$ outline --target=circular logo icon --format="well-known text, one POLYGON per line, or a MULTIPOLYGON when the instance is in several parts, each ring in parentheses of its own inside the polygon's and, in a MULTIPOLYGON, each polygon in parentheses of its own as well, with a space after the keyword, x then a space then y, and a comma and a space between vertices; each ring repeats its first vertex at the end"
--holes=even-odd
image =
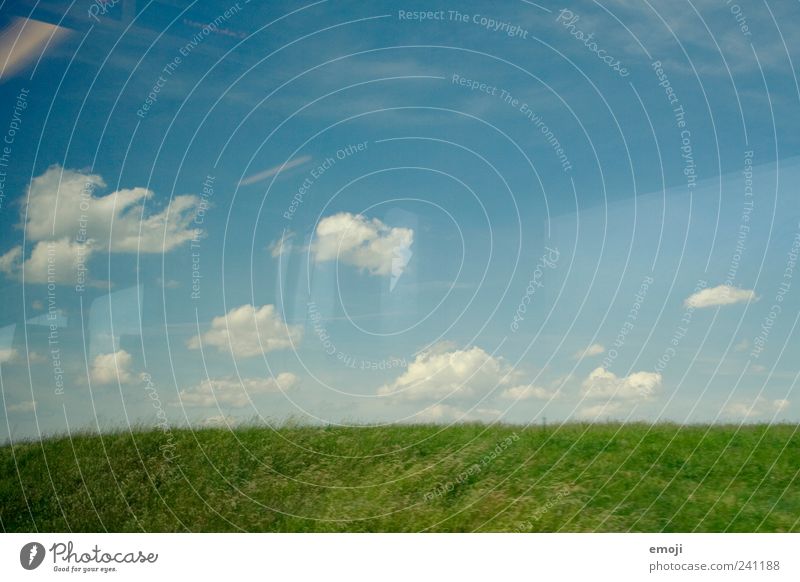
POLYGON ((37 542, 29 542, 23 546, 20 552, 20 562, 23 568, 27 570, 33 570, 40 566, 45 557, 45 549, 43 545, 37 542))

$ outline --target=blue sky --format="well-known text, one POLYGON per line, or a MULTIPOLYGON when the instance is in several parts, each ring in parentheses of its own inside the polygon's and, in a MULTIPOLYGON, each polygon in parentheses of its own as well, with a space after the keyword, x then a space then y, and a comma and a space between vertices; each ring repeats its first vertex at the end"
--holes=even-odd
POLYGON ((68 12, 56 2, 0 8, 3 53, 1 133, 7 138, 0 215, 0 366, 6 438, 168 421, 174 425, 287 419, 336 423, 605 420, 700 422, 795 421, 798 294, 794 264, 798 247, 798 84, 795 76, 797 7, 785 2, 693 2, 664 6, 618 1, 559 4, 521 2, 444 4, 380 2, 240 3, 152 4, 145 8, 75 2, 68 12))

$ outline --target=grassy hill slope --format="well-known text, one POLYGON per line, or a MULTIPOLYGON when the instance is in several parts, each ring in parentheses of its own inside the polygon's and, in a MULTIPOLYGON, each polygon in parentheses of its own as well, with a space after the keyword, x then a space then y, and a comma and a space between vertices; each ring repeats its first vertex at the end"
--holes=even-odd
POLYGON ((0 447, 0 525, 4 531, 649 531, 800 531, 800 433, 796 425, 700 426, 595 424, 529 428, 470 424, 446 428, 433 425, 349 428, 245 427, 232 432, 217 429, 160 431, 74 436, 0 447))

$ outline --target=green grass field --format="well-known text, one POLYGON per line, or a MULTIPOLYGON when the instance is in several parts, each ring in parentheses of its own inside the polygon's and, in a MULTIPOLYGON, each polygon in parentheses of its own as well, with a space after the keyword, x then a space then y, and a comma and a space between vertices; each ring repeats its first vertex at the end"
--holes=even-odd
POLYGON ((694 426, 626 424, 580 424, 530 428, 469 424, 446 428, 434 425, 348 428, 246 427, 232 432, 218 429, 159 431, 76 436, 0 447, 0 524, 5 531, 449 531, 632 531, 775 532, 800 531, 800 435, 796 425, 694 426))

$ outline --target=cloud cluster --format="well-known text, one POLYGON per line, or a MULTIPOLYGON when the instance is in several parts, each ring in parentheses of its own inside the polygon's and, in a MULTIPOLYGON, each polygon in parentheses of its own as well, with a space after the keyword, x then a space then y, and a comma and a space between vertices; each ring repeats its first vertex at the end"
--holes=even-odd
POLYGON ((418 354, 403 373, 393 381, 378 388, 377 394, 388 398, 391 403, 397 405, 412 403, 417 407, 416 412, 407 418, 408 422, 474 421, 493 422, 503 416, 505 406, 491 406, 497 399, 509 401, 548 400, 558 396, 558 392, 522 382, 524 373, 515 369, 503 358, 494 356, 477 346, 461 349, 451 342, 443 341, 418 354))
POLYGON ((421 353, 409 365, 406 371, 393 382, 382 386, 378 391, 378 395, 391 396, 406 400, 439 399, 447 397, 463 397, 486 394, 499 385, 507 385, 515 374, 504 360, 492 356, 478 346, 467 349, 441 352, 437 350, 433 350, 421 353))
POLYGON ((636 372, 621 378, 602 367, 598 367, 590 373, 582 385, 582 394, 588 398, 644 399, 652 397, 661 384, 662 378, 661 374, 653 372, 636 372))
POLYGON ((769 400, 759 396, 753 402, 737 402, 729 404, 724 411, 727 415, 741 419, 746 419, 776 414, 785 410, 789 407, 791 401, 784 399, 769 400))
POLYGON ((214 407, 221 405, 237 408, 245 407, 253 396, 261 394, 282 392, 293 388, 297 383, 297 378, 294 374, 286 372, 280 374, 275 378, 246 378, 240 379, 232 377, 202 381, 199 385, 179 391, 179 400, 185 407, 214 407))
POLYGON ((27 207, 21 210, 22 226, 32 247, 29 258, 23 257, 21 246, 15 246, 0 257, 0 271, 19 278, 23 269, 26 281, 36 283, 51 281, 58 283, 75 283, 77 265, 84 265, 95 252, 131 253, 157 253, 169 251, 190 240, 196 234, 191 225, 198 198, 192 195, 175 196, 169 207, 145 212, 145 203, 153 198, 153 192, 145 188, 122 189, 103 196, 96 195, 97 190, 105 188, 106 184, 101 176, 63 168, 55 164, 32 180, 28 188, 27 207))
POLYGON ((270 254, 274 259, 291 252, 293 245, 292 240, 295 236, 293 232, 289 231, 285 231, 280 238, 272 242, 268 247, 270 254))
POLYGON ((381 221, 374 218, 370 220, 359 214, 342 212, 325 218, 319 222, 311 248, 312 254, 316 262, 323 262, 337 260, 366 271, 373 275, 384 276, 389 275, 398 276, 397 270, 404 268, 410 254, 410 248, 413 243, 414 233, 412 229, 400 227, 389 227, 381 221))
POLYGON ((301 325, 287 325, 277 313, 274 305, 269 304, 258 307, 248 304, 230 310, 226 315, 213 318, 210 329, 201 335, 191 338, 187 344, 190 349, 212 346, 223 352, 230 351, 235 358, 251 357, 272 351, 297 346, 302 339, 303 331, 301 325))
POLYGON ((754 290, 741 289, 727 285, 720 285, 715 287, 704 289, 689 296, 684 302, 685 307, 704 308, 722 306, 751 301, 757 299, 754 290))
POLYGON ((93 360, 90 371, 90 377, 93 383, 97 385, 106 385, 118 382, 124 384, 129 383, 132 379, 131 367, 133 362, 132 356, 126 350, 119 350, 118 352, 97 355, 93 360))
POLYGON ((0 364, 5 364, 13 362, 17 360, 19 355, 17 350, 13 348, 0 348, 0 364))
POLYGON ((584 418, 594 418, 610 416, 623 413, 641 402, 649 400, 655 396, 662 383, 662 377, 660 373, 643 371, 631 373, 627 376, 620 377, 602 367, 596 367, 582 383, 581 394, 586 400, 598 400, 599 402, 584 407, 579 411, 578 415, 584 418))

